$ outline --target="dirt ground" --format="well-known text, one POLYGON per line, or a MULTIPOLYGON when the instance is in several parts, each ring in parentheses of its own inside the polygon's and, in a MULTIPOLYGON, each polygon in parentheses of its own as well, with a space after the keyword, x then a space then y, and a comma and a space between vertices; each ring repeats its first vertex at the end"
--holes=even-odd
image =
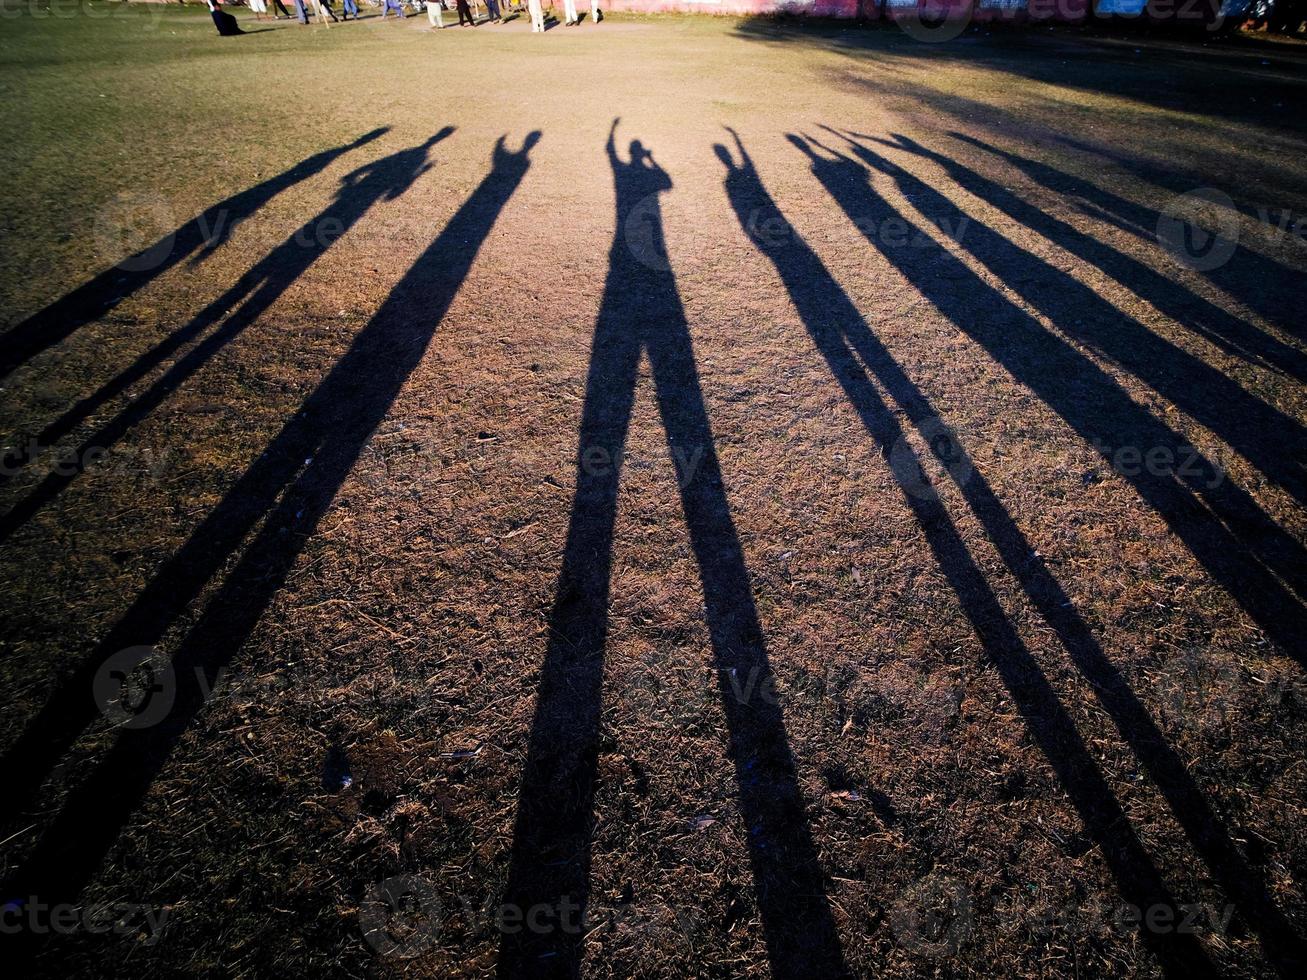
POLYGON ((58 9, 8 3, 0 30, 0 217, 2 666, 3 932, 33 976, 586 976, 590 977, 1300 975, 1307 924, 1307 689, 1302 676, 1307 570, 1305 47, 1292 44, 980 29, 941 45, 874 28, 699 17, 622 17, 533 36, 525 20, 431 33, 424 19, 306 27, 239 16, 249 36, 218 39, 204 11, 88 5, 58 9))

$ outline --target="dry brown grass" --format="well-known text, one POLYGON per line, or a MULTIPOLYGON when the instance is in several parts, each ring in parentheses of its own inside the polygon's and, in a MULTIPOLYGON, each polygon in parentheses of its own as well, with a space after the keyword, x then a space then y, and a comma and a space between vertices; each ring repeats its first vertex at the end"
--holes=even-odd
MULTIPOLYGON (((1243 205, 1304 213, 1301 53, 1274 45, 1198 51, 1168 42, 982 33, 937 50, 882 32, 635 17, 533 39, 524 23, 430 36, 414 22, 214 39, 199 18, 165 13, 159 30, 142 34, 145 16, 107 21, 132 57, 106 57, 84 22, 15 21, 0 78, 15 107, 3 124, 10 176, 0 200, 4 320, 15 325, 104 267, 86 235, 121 192, 155 193, 183 218, 382 124, 390 130, 272 198, 199 267, 174 266, 11 376, 0 394, 6 437, 19 444, 184 324, 336 196, 346 173, 456 126, 398 197, 378 201, 238 335, 4 543, 6 751, 308 398, 486 174, 496 138, 544 134, 426 349, 315 526, 288 526, 298 549, 284 581, 249 573, 232 609, 266 605, 249 635, 208 624, 205 642, 230 682, 190 722, 81 894, 86 903, 133 901, 171 912, 158 943, 77 933, 40 944, 43 974, 488 976, 499 946, 492 913, 505 886, 520 784, 574 485, 574 454, 615 218, 605 134, 641 139, 675 183, 662 202, 669 258, 688 321, 708 415, 844 957, 856 975, 1156 975, 1162 966, 1137 933, 1102 921, 1122 903, 1120 883, 1034 731, 1060 731, 1016 697, 967 616, 976 596, 958 594, 888 463, 817 347, 776 268, 735 219, 713 147, 737 129, 767 191, 909 380, 955 430, 988 485, 1174 753, 1246 867, 1300 933, 1307 913, 1301 663, 1267 632, 1300 619, 1251 616, 1126 477, 1114 472, 1060 411, 928 297, 941 288, 979 297, 985 283, 1116 382, 1132 402, 1213 458, 1298 547, 1307 536, 1302 505, 1248 458, 1269 445, 1229 442, 1156 390, 1185 354, 1296 423, 1264 438, 1301 472, 1307 403, 1301 380, 1221 349, 1193 329, 1212 306, 1301 359, 1301 280, 1262 278, 1268 258, 1301 275, 1305 246, 1243 215, 1244 264, 1210 277, 1178 267, 1130 214, 1155 214, 1179 190, 1223 186, 1243 205), (1163 279, 1189 306, 1159 304, 968 189, 937 161, 863 141, 967 215, 974 227, 899 264, 861 236, 785 134, 837 141, 822 125, 887 139, 902 133, 1163 279), (431 882, 444 909, 436 942, 411 961, 378 957, 357 921, 367 885, 400 874, 431 882), (1078 283, 1181 354, 1138 375, 1048 313, 1078 283), (940 936, 913 934, 902 914, 957 889, 967 894, 971 916, 940 936), (981 225, 1032 256, 1028 282, 1001 275, 966 248, 981 225), (1044 185, 1018 164, 949 134, 961 133, 1098 188, 1097 201, 1044 185), (321 784, 331 746, 343 747, 354 783, 336 793, 321 784)), ((594 810, 587 976, 762 976, 769 966, 696 566, 646 360, 636 395, 616 519, 594 810)), ((1044 675, 1124 817, 1179 904, 1234 902, 1118 723, 961 489, 941 479, 941 504, 1020 644, 1044 675)), ((106 760, 119 735, 97 718, 65 753, 37 796, 0 831, 7 871, 20 873, 71 792, 106 760)), ((1195 940, 1228 975, 1267 975, 1271 962, 1246 907, 1195 940)), ((233 573, 253 531, 169 622, 160 646, 174 651, 233 573)), ((878 172, 869 206, 914 216, 913 188, 878 172)), ((123 409, 166 365, 104 405, 65 441, 70 447, 123 409)), ((47 470, 40 461, 3 487, 5 507, 19 503, 47 470)), ((1068 405, 1098 397, 1085 377, 1056 377, 1068 405)), ((1231 525, 1236 538, 1260 548, 1259 527, 1231 525)), ((907 412, 893 414, 921 450, 907 412)))

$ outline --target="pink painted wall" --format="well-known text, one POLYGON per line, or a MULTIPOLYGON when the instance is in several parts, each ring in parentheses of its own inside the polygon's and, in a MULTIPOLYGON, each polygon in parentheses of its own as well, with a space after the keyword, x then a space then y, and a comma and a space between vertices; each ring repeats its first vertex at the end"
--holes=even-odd
MULTIPOLYGON (((603 7, 613 10, 644 13, 679 12, 742 16, 777 14, 781 13, 852 19, 858 15, 860 3, 868 20, 880 17, 880 0, 601 0, 603 7)), ((949 16, 965 16, 969 10, 974 21, 1076 21, 1086 18, 1091 0, 916 0, 917 5, 932 12, 949 11, 949 16)), ((901 17, 905 9, 888 0, 884 14, 890 18, 901 17)))
POLYGON ((852 18, 856 16, 859 0, 605 0, 601 0, 601 6, 617 11, 649 13, 662 12, 679 12, 742 16, 764 14, 793 13, 819 16, 852 18))

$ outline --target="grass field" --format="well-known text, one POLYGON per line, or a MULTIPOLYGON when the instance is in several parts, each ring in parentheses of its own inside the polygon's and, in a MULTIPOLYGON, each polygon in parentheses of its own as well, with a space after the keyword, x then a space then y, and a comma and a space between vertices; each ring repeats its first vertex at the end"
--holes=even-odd
POLYGON ((240 18, 250 35, 220 39, 202 8, 4 3, 0 24, 0 370, 0 526, 3 938, 29 976, 591 976, 596 977, 1298 975, 1307 927, 1307 685, 1303 678, 1307 585, 1307 288, 1307 47, 1243 38, 1211 43, 1052 30, 974 30, 945 45, 854 25, 626 15, 533 36, 526 21, 430 33, 425 19, 305 27, 240 18))

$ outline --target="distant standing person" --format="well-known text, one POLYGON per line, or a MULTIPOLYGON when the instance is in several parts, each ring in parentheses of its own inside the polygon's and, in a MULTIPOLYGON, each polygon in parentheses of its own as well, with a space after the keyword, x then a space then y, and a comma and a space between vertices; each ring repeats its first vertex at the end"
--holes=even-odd
POLYGON ((528 0, 528 5, 532 26, 532 32, 541 32, 545 31, 542 4, 542 0, 528 0))
POLYGON ((576 7, 575 0, 564 0, 565 26, 576 26, 579 22, 576 7))
POLYGON ((325 12, 330 18, 332 22, 338 22, 338 19, 330 3, 330 0, 315 0, 319 9, 319 13, 325 12))
POLYGON ((256 19, 261 20, 267 15, 267 8, 265 0, 248 0, 249 9, 254 13, 256 19))
POLYGON ((291 15, 289 11, 281 0, 271 0, 273 11, 273 20, 278 19, 284 16, 287 20, 291 19, 291 15))
POLYGON ((294 0, 296 12, 296 17, 300 24, 307 25, 310 18, 306 4, 309 0, 294 0))
POLYGON ((500 11, 498 0, 485 0, 489 19, 496 23, 502 23, 502 17, 500 11))
POLYGON ((428 20, 431 27, 434 30, 443 28, 442 8, 440 0, 426 0, 425 7, 428 20))
POLYGON ((342 20, 348 20, 351 13, 356 21, 360 18, 356 0, 342 0, 342 20))
POLYGON ((597 23, 603 18, 598 4, 598 0, 591 0, 591 18, 592 24, 597 23))
POLYGON ((458 16, 459 26, 475 26, 475 21, 473 17, 467 0, 456 0, 456 5, 458 16))
POLYGON ((396 12, 400 19, 405 19, 405 16, 402 5, 401 0, 383 0, 383 7, 381 19, 385 19, 388 13, 392 10, 396 12))

